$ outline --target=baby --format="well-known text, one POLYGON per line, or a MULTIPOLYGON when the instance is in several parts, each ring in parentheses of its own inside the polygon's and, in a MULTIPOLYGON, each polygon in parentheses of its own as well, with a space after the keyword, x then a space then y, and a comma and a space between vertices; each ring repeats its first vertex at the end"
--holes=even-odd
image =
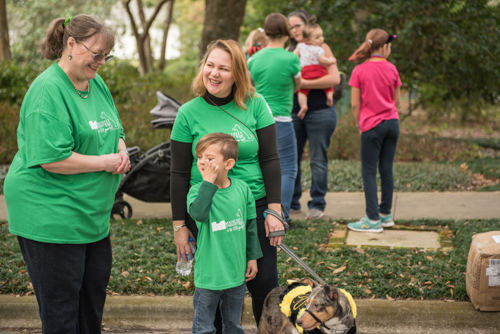
MULTIPOLYGON (((319 78, 327 74, 327 71, 324 65, 328 66, 337 63, 335 57, 327 57, 321 45, 322 45, 324 41, 323 32, 320 26, 316 23, 314 18, 307 23, 303 30, 303 35, 305 43, 299 43, 294 51, 300 58, 302 70, 301 72, 302 78, 310 80, 319 78)), ((301 119, 303 119, 308 109, 307 104, 307 96, 310 90, 311 89, 300 89, 298 95, 298 100, 300 107, 300 109, 297 116, 301 119)), ((333 100, 334 90, 332 86, 331 88, 324 89, 327 99, 326 103, 330 108, 333 104, 333 100)))

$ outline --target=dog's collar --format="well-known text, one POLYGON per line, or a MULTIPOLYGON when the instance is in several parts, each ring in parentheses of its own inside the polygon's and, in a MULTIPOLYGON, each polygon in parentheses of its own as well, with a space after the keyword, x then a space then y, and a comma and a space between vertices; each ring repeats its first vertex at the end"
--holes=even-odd
POLYGON ((312 312, 307 309, 303 312, 306 312, 314 318, 316 322, 320 323, 319 327, 323 327, 330 331, 331 329, 325 325, 325 322, 323 322, 312 313, 312 312))

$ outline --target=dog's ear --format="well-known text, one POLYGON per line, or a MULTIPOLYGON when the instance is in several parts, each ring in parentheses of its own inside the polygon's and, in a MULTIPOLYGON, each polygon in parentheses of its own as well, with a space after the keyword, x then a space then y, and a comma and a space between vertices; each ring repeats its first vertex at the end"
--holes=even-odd
POLYGON ((306 278, 302 278, 300 281, 300 283, 302 283, 310 285, 312 289, 313 289, 318 286, 319 286, 319 284, 313 280, 307 277, 306 278))
POLYGON ((339 298, 339 292, 337 288, 329 286, 330 285, 326 285, 324 286, 325 292, 331 300, 338 300, 339 298))

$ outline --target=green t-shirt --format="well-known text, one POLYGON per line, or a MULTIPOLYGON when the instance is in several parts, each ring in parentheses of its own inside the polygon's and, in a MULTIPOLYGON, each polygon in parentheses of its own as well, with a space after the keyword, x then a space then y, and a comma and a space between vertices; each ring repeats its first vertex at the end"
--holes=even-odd
POLYGON ((233 101, 221 107, 226 113, 220 109, 216 106, 209 105, 202 97, 198 97, 181 106, 172 129, 171 139, 177 141, 185 143, 192 143, 193 162, 191 172, 191 185, 201 182, 202 178, 197 166, 197 159, 195 153, 195 147, 198 141, 204 136, 211 133, 220 132, 232 135, 238 143, 238 160, 235 165, 229 172, 228 176, 238 178, 249 185, 256 200, 263 198, 266 194, 258 157, 259 142, 256 137, 256 130, 272 125, 274 121, 271 112, 264 99, 261 95, 257 94, 254 97, 245 101, 247 110, 237 108, 233 101), (228 115, 228 113, 237 118, 238 120, 228 115))
POLYGON ((195 270, 194 275, 196 287, 211 290, 220 290, 232 288, 243 284, 248 261, 263 257, 257 233, 255 201, 248 185, 244 182, 235 178, 231 178, 231 185, 227 188, 220 189, 215 185, 209 182, 203 181, 191 187, 187 199, 188 213, 194 216, 193 212, 201 209, 192 207, 197 205, 202 207, 201 210, 209 209, 208 219, 204 221, 195 221, 199 230, 197 241, 197 250, 195 254, 195 270), (252 250, 247 250, 248 246, 252 247, 252 250))
POLYGON ((271 110, 274 117, 285 116, 290 118, 293 105, 294 76, 301 73, 300 58, 292 52, 289 52, 281 48, 263 48, 249 59, 248 66, 257 91, 258 93, 263 95, 271 110))
POLYGON ((65 175, 48 172, 39 165, 67 159, 74 152, 86 155, 103 155, 117 152, 119 137, 124 138, 122 125, 110 93, 100 76, 89 81, 90 91, 87 99, 81 99, 65 72, 55 63, 34 80, 23 101, 21 109, 17 137, 19 150, 14 158, 5 180, 4 190, 7 207, 10 233, 40 242, 77 244, 95 242, 109 235, 109 218, 115 194, 122 176, 106 172, 99 172, 65 175))

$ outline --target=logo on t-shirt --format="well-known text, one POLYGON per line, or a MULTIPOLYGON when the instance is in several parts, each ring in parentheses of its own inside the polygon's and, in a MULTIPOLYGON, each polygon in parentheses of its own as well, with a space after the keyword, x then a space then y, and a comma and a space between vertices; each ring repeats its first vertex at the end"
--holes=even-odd
POLYGON ((239 124, 235 124, 233 128, 232 127, 232 131, 236 131, 230 134, 239 142, 245 142, 254 140, 254 137, 247 128, 245 131, 239 124))
POLYGON ((118 130, 119 128, 117 121, 109 116, 103 111, 102 111, 100 117, 101 121, 89 121, 89 124, 92 130, 97 130, 100 132, 98 133, 106 132, 112 130, 118 130))
POLYGON ((237 218, 233 220, 227 222, 223 220, 218 223, 216 222, 212 222, 211 224, 212 230, 213 232, 225 230, 229 232, 237 231, 245 229, 245 225, 243 221, 243 216, 241 210, 242 209, 238 209, 236 215, 237 218))

